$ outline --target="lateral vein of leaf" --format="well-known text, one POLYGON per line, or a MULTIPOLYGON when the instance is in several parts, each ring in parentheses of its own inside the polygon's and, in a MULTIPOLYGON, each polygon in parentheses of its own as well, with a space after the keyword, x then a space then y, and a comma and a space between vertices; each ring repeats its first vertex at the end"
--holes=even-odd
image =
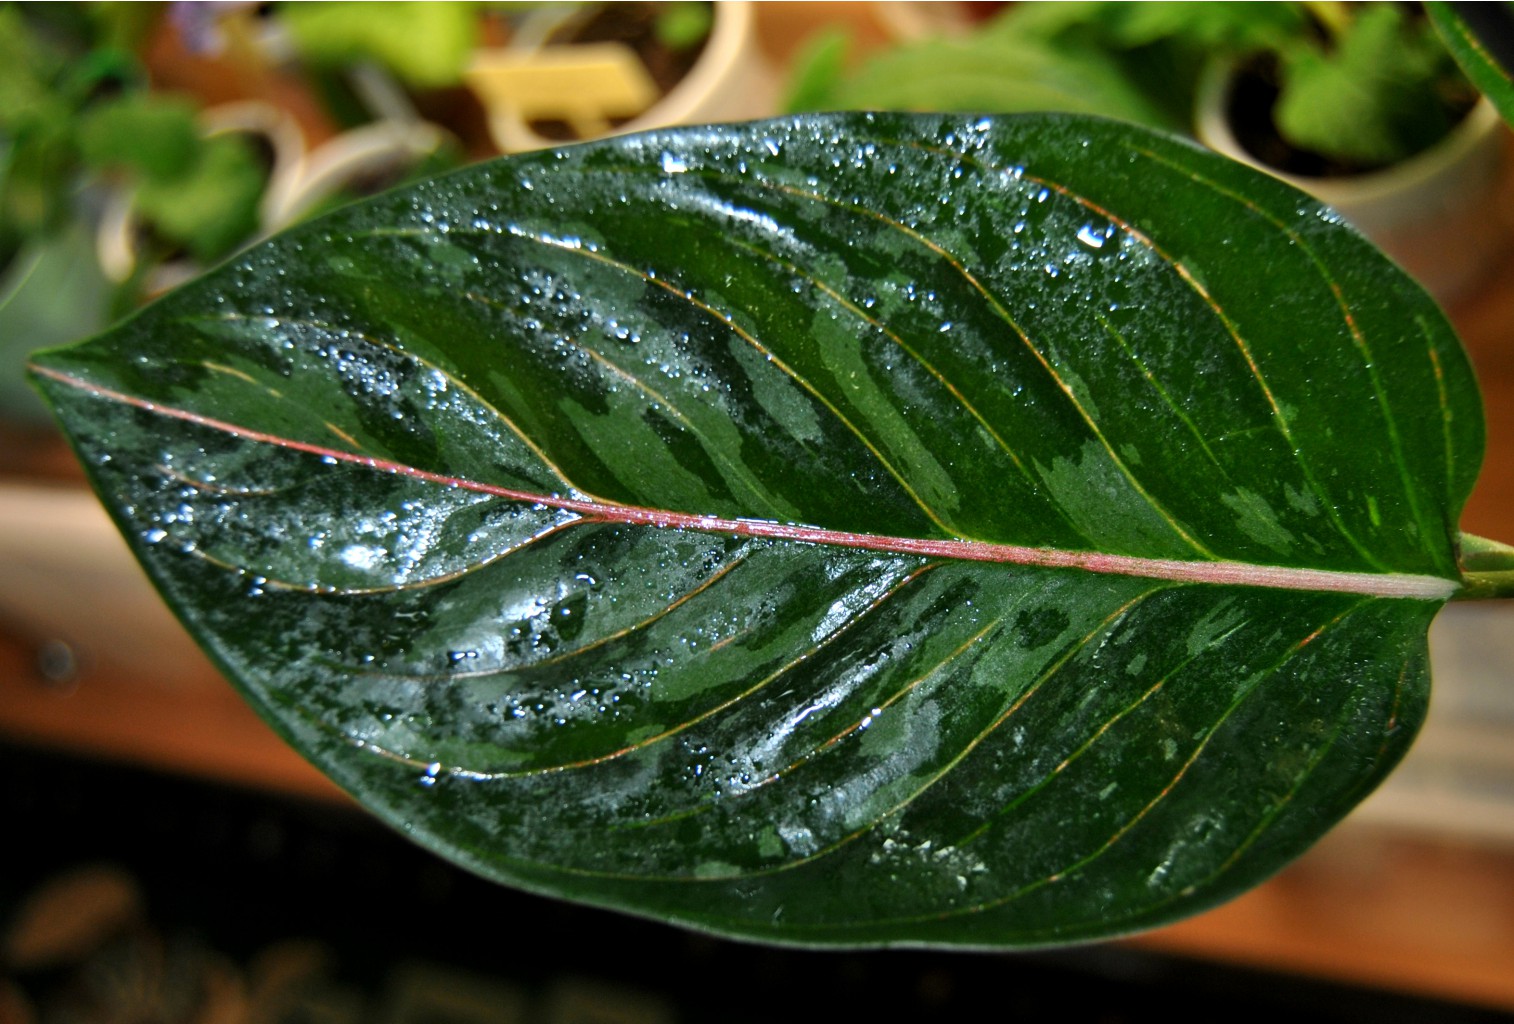
MULTIPOLYGON (((943 563, 931 562, 917 567, 819 641, 746 690, 686 723, 652 738, 648 743, 663 739, 734 705, 784 677, 856 627, 863 620, 929 571, 939 568, 943 563)), ((789 774, 862 727, 863 721, 859 720, 837 734, 797 756, 789 763, 737 791, 706 799, 697 804, 655 819, 635 822, 626 827, 639 829, 685 819, 731 801, 744 798, 789 774)), ((875 712, 887 709, 1002 623, 998 621, 978 633, 927 673, 916 678, 886 700, 874 706, 875 712)), ((769 868, 740 873, 740 877, 784 871, 823 856, 867 831, 869 825, 812 854, 769 868)), ((684 876, 669 876, 669 880, 689 880, 684 876)), ((700 881, 715 876, 700 876, 700 881)))
MULTIPOLYGON (((1343 715, 1325 743, 1321 744, 1296 776, 1292 786, 1269 807, 1253 828, 1222 863, 1201 881, 1192 883, 1156 902, 1142 905, 1137 909, 1118 916, 1101 915, 1099 923, 1102 927, 1149 918, 1161 908, 1180 902, 1196 891, 1204 890, 1232 868, 1267 830, 1293 799, 1304 782, 1315 770, 1339 738, 1346 716, 1343 715)), ((1077 870, 1081 864, 1070 870, 1077 870)))
POLYGON ((548 236, 511 228, 511 236, 559 249, 600 263, 637 277, 668 292, 718 320, 818 401, 862 443, 932 522, 948 535, 960 536, 959 532, 943 521, 932 507, 915 490, 905 477, 862 430, 817 388, 737 323, 731 315, 715 308, 669 282, 591 249, 548 236))
MULTIPOLYGON (((566 339, 568 344, 587 354, 591 360, 605 368, 608 372, 640 391, 663 409, 682 426, 696 436, 701 436, 700 430, 677 405, 664 394, 636 375, 597 350, 577 343, 571 339, 566 339)), ((771 506, 772 498, 746 464, 737 459, 731 459, 725 445, 705 446, 712 458, 728 467, 732 475, 742 482, 754 498, 771 506)))
MULTIPOLYGON (((992 439, 1009 458, 1022 477, 1034 488, 1040 485, 1016 451, 952 381, 937 367, 911 346, 896 332, 811 272, 766 250, 734 238, 727 240, 732 244, 778 265, 810 282, 814 287, 825 293, 850 313, 880 331, 931 375, 992 439)), ((1091 542, 1060 505, 1054 505, 1057 511, 1069 528, 1091 542)))
MULTIPOLYGON (((404 360, 412 362, 442 376, 450 386, 466 395, 493 416, 523 444, 554 477, 568 490, 583 493, 514 421, 500 409, 486 399, 455 374, 415 353, 357 331, 312 319, 274 318, 279 322, 314 328, 334 333, 344 333, 360 339, 365 343, 391 352, 404 360)), ((198 319, 251 322, 254 318, 237 313, 227 313, 214 316, 203 316, 198 319)), ((362 447, 356 440, 327 421, 326 426, 356 449, 362 447)))
MULTIPOLYGON (((1140 483, 1108 441, 1075 394, 1007 311, 957 257, 916 230, 879 212, 854 204, 848 204, 821 194, 774 182, 736 178, 740 181, 771 191, 776 191, 869 216, 910 237, 940 257, 988 301, 998 316, 1011 326, 1021 340, 1068 399, 1102 445, 1111 459, 1137 492, 1180 537, 1201 554, 1214 558, 1212 553, 1184 530, 1173 515, 1140 483)), ((1121 217, 1061 184, 1022 173, 1016 177, 1036 182, 1051 189, 1107 219, 1158 254, 1166 262, 1176 267, 1176 262, 1160 250, 1154 242, 1121 217)), ((903 140, 890 140, 895 145, 972 164, 999 175, 1009 173, 1009 168, 984 161, 962 152, 903 140)), ((1189 427, 1213 462, 1218 463, 1208 445, 1187 416, 1181 413, 1146 367, 1137 360, 1140 370, 1189 427)), ((1018 467, 1025 471, 1018 457, 944 378, 936 374, 1012 457, 1018 467)), ((706 168, 699 171, 702 177, 731 180, 733 176, 727 173, 706 168)), ((935 369, 900 342, 901 346, 934 374, 935 369)), ((1205 294, 1208 303, 1218 312, 1220 308, 1205 294)), ((1059 509, 1064 519, 1072 522, 1064 510, 1059 509)), ((820 282, 810 275, 806 275, 820 287, 820 282)), ((1274 413, 1279 412, 1276 403, 1272 402, 1274 413)), ((1269 390, 1267 396, 1270 402, 1272 398, 1269 390)))
POLYGON ((606 644, 647 628, 710 589, 747 561, 748 554, 744 551, 691 588, 681 594, 657 612, 628 627, 598 638, 579 647, 553 655, 522 668, 528 671, 557 665, 585 654, 606 644))
MULTIPOLYGON (((1165 263, 1173 267, 1192 286, 1197 287, 1197 283, 1180 263, 1156 245, 1155 241, 1125 218, 1062 183, 1029 173, 1023 168, 1011 168, 979 158, 971 154, 955 150, 928 146, 915 142, 901 142, 896 140, 895 144, 972 164, 983 170, 1000 175, 1012 175, 1018 180, 1033 182, 1056 193, 1114 224, 1123 232, 1154 253, 1165 263)), ((1237 342, 1241 340, 1221 308, 1201 287, 1197 292, 1220 318, 1237 342)), ((1275 415, 1281 415, 1280 408, 1251 360, 1249 351, 1242 343, 1242 350, 1262 386, 1275 415)), ((1174 519, 1155 499, 1142 490, 1141 492, 1177 531, 1187 538, 1174 519)), ((1141 371, 1166 400, 1167 393, 1138 359, 1141 371)), ((1106 447, 1128 477, 1139 488, 1134 478, 1106 441, 1106 447)), ((1181 418, 1197 434, 1190 420, 1180 412, 1181 418)), ((1207 444, 1200 435, 1200 443, 1213 460, 1207 444)), ((1031 343, 1022 330, 1021 335, 1029 345, 1031 343)), ((1129 351, 1122 336, 1119 342, 1129 351)), ((1178 411, 1176 406, 1168 399, 1168 405, 1178 411)), ((1105 319, 1100 315, 1100 323, 1106 323, 1105 319)), ((1283 435, 1292 443, 1285 430, 1283 435)), ((1058 378, 1058 385, 1066 388, 1058 378)))
POLYGON ((1174 415, 1185 425, 1210 462, 1227 482, 1231 482, 1229 473, 1220 462, 1198 427, 1155 376, 1145 362, 1133 348, 1122 332, 1115 328, 1103 313, 1096 313, 1096 319, 1108 334, 1113 337, 1150 386, 1174 415))
MULTIPOLYGON (((1155 240, 1118 215, 1061 183, 1022 171, 1018 172, 1021 180, 1031 181, 1052 190, 1115 224, 1172 268, 1215 314, 1240 351, 1270 408, 1277 428, 1289 447, 1311 487, 1320 498, 1337 530, 1368 563, 1387 569, 1380 559, 1362 545, 1341 519, 1338 510, 1318 482, 1298 445, 1293 440, 1291 426, 1247 343, 1222 307, 1184 264, 1156 244, 1155 240)), ((1230 192, 1217 184, 1146 149, 1134 147, 1133 152, 1152 159, 1215 189, 1266 216, 1245 198, 1230 192)), ((919 150, 946 155, 997 173, 1009 173, 1010 169, 955 151, 903 143, 919 150)), ((1308 250, 1316 265, 1333 289, 1334 283, 1313 252, 1308 250)), ((1287 231, 1287 226, 1273 219, 1275 225, 1287 231)))
MULTIPOLYGON (((1050 665, 992 722, 974 737, 943 766, 924 780, 908 795, 892 806, 874 815, 872 821, 810 855, 770 868, 743 873, 742 877, 787 871, 834 853, 877 827, 884 821, 904 810, 925 792, 952 772, 965 758, 1027 703, 1043 685, 1095 637, 1104 633, 1110 625, 1162 588, 1157 588, 1138 595, 1110 614, 1076 643, 1071 645, 1050 665)), ((1010 612, 1037 594, 1027 591, 1005 613, 952 652, 930 672, 918 678, 906 687, 908 691, 972 648, 995 629, 1000 628, 1010 612)), ((681 877, 671 880, 704 881, 704 877, 681 877)), ((796 925, 825 930, 827 924, 796 925)))
MULTIPOLYGON (((1242 353, 1269 405, 1282 436, 1292 444, 1289 426, 1280 406, 1255 361, 1249 348, 1221 306, 1183 264, 1160 246, 1148 235, 1125 218, 1060 182, 1035 175, 1021 169, 1017 180, 1030 181, 1055 192, 1108 220, 1157 256, 1161 261, 1175 270, 1189 286, 1218 317, 1242 353)), ((1002 174, 1009 173, 1009 168, 950 150, 927 150, 956 158, 991 172, 1002 174)), ((1147 150, 1136 150, 1140 154, 1156 159, 1161 159, 1147 150)), ((1167 161, 1161 161, 1180 171, 1187 170, 1167 161)))
POLYGON ((361 450, 364 446, 354 437, 330 421, 325 421, 324 425, 330 432, 334 434, 351 448, 355 450, 361 450))
POLYGON ((1407 663, 1401 668, 1398 681, 1393 692, 1393 698, 1384 730, 1383 741, 1379 748, 1379 758, 1386 756, 1388 741, 1392 734, 1397 731, 1400 704, 1405 688, 1411 665, 1407 663))
POLYGON ((985 910, 1004 905, 1048 884, 1054 884, 1074 872, 1079 871, 1108 852, 1171 794, 1201 757, 1210 743, 1241 705, 1261 688, 1262 680, 1275 675, 1285 663, 1318 637, 1350 615, 1356 607, 1344 611, 1303 638, 1264 672, 1259 674, 1230 704, 1223 713, 1205 732, 1203 737, 1175 774, 1160 791, 1098 848, 1061 870, 1002 898, 982 904, 979 909, 985 910))
MULTIPOLYGON (((365 674, 383 678, 425 682, 473 681, 511 674, 525 674, 566 662, 608 644, 647 629, 708 589, 746 561, 746 555, 742 553, 655 612, 632 624, 577 647, 525 664, 507 665, 470 670, 438 672, 404 672, 357 665, 337 665, 339 670, 356 674, 365 674)), ((492 778, 534 773, 539 770, 523 773, 504 772, 491 774, 492 778)), ((588 764, 607 759, 608 755, 582 762, 588 764)), ((580 525, 575 521, 567 525, 580 525)), ((424 762, 429 764, 435 757, 424 762)))
MULTIPOLYGON (((363 587, 331 587, 312 582, 300 583, 277 578, 263 577, 259 586, 263 588, 306 593, 313 592, 332 597, 353 597, 417 591, 456 581, 483 569, 503 559, 517 554, 545 539, 579 524, 582 520, 577 516, 573 516, 548 525, 537 532, 487 556, 455 570, 420 579, 363 587)), ((222 570, 241 573, 245 569, 195 547, 186 552, 222 570)), ((343 666, 343 671, 358 671, 352 667, 343 666)), ((452 678, 460 678, 463 674, 455 673, 452 678)))
MULTIPOLYGON (((926 789, 942 778, 960 758, 924 781, 914 792, 891 807, 874 815, 873 820, 812 853, 769 867, 721 875, 686 875, 664 876, 661 881, 699 883, 778 874, 798 868, 830 855, 872 831, 881 823, 907 806, 926 789)), ((977 648, 983 639, 1002 627, 1008 613, 1032 597, 1034 592, 1027 592, 1018 599, 1010 609, 962 643, 928 671, 915 678, 878 708, 887 708, 969 651, 977 648)), ((862 726, 859 722, 809 751, 784 768, 732 798, 739 798, 773 781, 833 747, 841 740, 862 726)), ((710 800, 699 805, 645 824, 663 824, 685 818, 714 806, 710 800)), ((895 587, 895 591, 937 565, 931 564, 922 567, 895 587)), ((1002 722, 1002 716, 973 742, 973 746, 1002 722)), ((590 871, 578 871, 582 874, 603 874, 590 871)), ((645 877, 612 875, 610 877, 645 877)), ((1052 672, 1042 675, 1046 679, 1052 672)))
MULTIPOLYGON (((1419 508, 1403 451, 1401 439, 1370 350, 1346 303, 1339 285, 1315 252, 1293 228, 1255 203, 1190 168, 1184 167, 1148 149, 1135 147, 1132 151, 1167 167, 1235 202, 1265 220, 1283 233, 1305 253, 1329 288, 1367 371, 1380 412, 1389 433, 1400 478, 1413 514, 1422 526, 1426 526, 1419 508)), ((1372 564, 1383 566, 1382 562, 1358 540, 1342 519, 1336 504, 1317 480, 1300 447, 1294 442, 1291 427, 1251 351, 1233 322, 1187 267, 1156 249, 1215 311, 1238 346, 1271 405, 1280 430, 1295 454, 1295 458, 1337 529, 1360 554, 1372 564)))
POLYGON ((1440 525, 1427 522, 1408 463, 1399 426, 1371 348, 1352 311, 1341 286, 1312 247, 1298 234, 1284 227, 1288 234, 1309 256, 1321 275, 1326 280, 1367 372, 1379 410, 1388 432, 1401 485, 1412 515, 1429 536, 1432 528, 1440 525))
MULTIPOLYGON (((1354 612, 1358 606, 1344 611, 1297 643, 1264 672, 1260 673, 1230 704, 1225 711, 1206 731, 1194 749, 1163 788, 1116 830, 1114 834, 1097 848, 1059 870, 997 898, 928 915, 872 920, 871 925, 898 924, 929 920, 937 920, 997 909, 1045 887, 1060 882, 1069 875, 1082 870, 1112 849, 1170 795, 1200 758, 1212 740, 1240 706, 1261 687, 1262 680, 1276 673, 1285 663, 1316 638, 1354 612)), ((834 926, 826 924, 809 925, 810 930, 824 930, 834 926)))
POLYGON ((761 248, 732 238, 731 244, 772 262, 801 277, 831 298, 851 314, 883 333, 886 337, 929 373, 975 421, 987 431, 1001 449, 1008 455, 1019 472, 1032 484, 1036 483, 1019 455, 965 396, 940 370, 904 340, 901 336, 840 292, 808 270, 761 248))
MULTIPOLYGON (((1062 670, 1077 654, 1086 649, 1095 638, 1105 635, 1114 624, 1164 588, 1153 588, 1133 597, 1108 615, 1075 643, 1071 644, 991 723, 975 737, 932 779, 932 783, 952 771, 992 734, 1018 713, 1041 689, 1044 684, 1062 670)), ((1055 775, 1064 766, 1059 766, 1050 774, 1055 775)), ((1033 787, 1032 792, 1046 783, 1033 787)))
POLYGON ((923 683, 939 674, 987 639, 991 635, 1003 629, 1005 617, 1000 616, 976 632, 943 658, 927 672, 918 675, 885 700, 877 704, 867 719, 857 721, 832 736, 785 768, 774 774, 774 778, 785 773, 790 773, 801 765, 835 746, 847 737, 859 731, 867 721, 879 712, 887 710, 913 692, 923 683))
POLYGON ((267 498, 289 491, 293 485, 284 484, 268 487, 239 487, 214 481, 193 478, 181 470, 166 464, 159 464, 153 468, 165 477, 203 494, 237 498, 267 498))
POLYGON ((1447 600, 1458 587, 1457 581, 1417 574, 1342 571, 1222 561, 1186 561, 1025 546, 971 540, 883 536, 764 520, 692 513, 523 491, 420 469, 397 462, 284 438, 105 388, 45 366, 33 366, 36 373, 97 396, 247 440, 368 467, 379 472, 402 474, 441 486, 466 489, 526 503, 578 513, 582 520, 726 534, 948 559, 1085 571, 1193 583, 1252 586, 1279 589, 1354 593, 1370 596, 1427 600, 1447 600))
MULTIPOLYGON (((1336 527, 1352 546, 1370 564, 1387 568, 1373 553, 1363 546, 1343 522, 1336 507, 1317 480, 1299 445, 1294 440, 1291 423, 1261 369, 1251 348, 1223 307, 1185 264, 1156 244, 1154 240, 1125 220, 1061 184, 1044 179, 1035 179, 1050 188, 1109 218, 1169 265, 1188 286, 1212 310, 1236 345, 1267 402, 1278 430, 1284 439, 1310 485, 1319 497, 1336 527)), ((1156 155, 1144 150, 1136 151, 1160 161, 1156 155)), ((1205 181, 1200 176, 1193 174, 1194 180, 1205 181)), ((1170 161, 1161 161, 1175 167, 1170 161)))
MULTIPOLYGON (((439 771, 476 781, 494 781, 527 778, 592 767, 648 748, 669 739, 751 697, 809 660, 848 632, 905 588, 933 569, 939 568, 941 563, 927 563, 916 567, 819 641, 744 690, 659 733, 619 749, 581 760, 527 769, 507 770, 476 769, 439 762, 437 758, 402 754, 350 736, 344 737, 388 758, 415 767, 440 763, 439 771)), ((640 829, 679 820, 708 809, 712 804, 704 803, 655 819, 634 822, 624 827, 640 829)), ((732 568, 734 564, 718 572, 669 607, 669 611, 706 589, 732 568)), ((727 799, 738 798, 768 783, 771 779, 764 779, 727 799)), ((331 728, 321 721, 315 721, 316 726, 331 728)), ((778 871, 795 865, 786 862, 778 871)), ((448 678, 463 678, 459 672, 448 678)), ((682 880, 682 876, 669 876, 674 880, 682 880)))
MULTIPOLYGON (((1160 908, 1180 901, 1196 890, 1205 888, 1233 867, 1266 831, 1292 800, 1305 781, 1316 769, 1341 736, 1349 716, 1349 707, 1343 710, 1328 738, 1316 747, 1308 761, 1294 777, 1292 785, 1266 811, 1251 830, 1222 863, 1201 881, 1189 885, 1158 902, 1141 906, 1138 910, 1119 917, 1101 917, 1100 925, 1147 917, 1160 908)), ((1338 624, 1356 610, 1348 609, 1329 624, 1311 635, 1293 649, 1290 656, 1314 639, 1325 629, 1338 624)), ((1401 690, 1408 670, 1406 666, 1400 673, 1398 684, 1395 688, 1395 711, 1397 706, 1397 695, 1401 690)), ((1226 718, 1234 709, 1233 705, 1226 713, 1226 718)))
POLYGON ((1095 418, 1090 414, 1074 391, 1013 315, 959 258, 944 247, 917 230, 880 212, 787 185, 763 185, 769 188, 802 198, 809 199, 866 216, 900 232, 931 251, 945 262, 974 290, 980 295, 997 317, 1009 326, 1057 389, 1061 392, 1128 484, 1189 547, 1199 554, 1214 557, 1207 547, 1187 532, 1170 512, 1145 488, 1107 438, 1095 418))
MULTIPOLYGON (((924 790, 942 777, 945 772, 930 776, 912 794, 891 807, 874 815, 871 821, 821 848, 803 856, 764 868, 734 872, 725 875, 667 876, 668 881, 725 881, 787 872, 832 854, 876 828, 879 824, 905 807, 924 790)), ((878 710, 886 709, 915 690, 925 681, 935 676, 1003 626, 1004 620, 1001 616, 979 630, 928 670, 912 679, 886 701, 878 705, 878 710)), ((835 748, 841 741, 862 727, 860 720, 841 732, 815 745, 782 768, 728 799, 739 799, 793 772, 808 762, 835 748)), ((699 805, 651 824, 670 822, 713 807, 715 802, 708 800, 699 805)))
MULTIPOLYGON (((1246 853, 1292 801, 1304 783, 1313 773, 1340 739, 1349 718, 1349 708, 1345 708, 1337 719, 1335 727, 1326 739, 1316 747, 1308 761, 1295 776, 1287 790, 1279 796, 1247 836, 1231 853, 1198 887, 1206 886, 1233 867, 1246 853)), ((1401 671, 1400 680, 1401 685, 1403 676, 1401 671)))
MULTIPOLYGON (((1438 403, 1441 414, 1441 429, 1446 470, 1446 487, 1447 507, 1455 507, 1462 499, 1454 493, 1456 457, 1453 437, 1454 415, 1438 350, 1432 341, 1426 347, 1437 389, 1438 403)), ((1421 331, 1428 338, 1428 332, 1421 321, 1421 331)))
MULTIPOLYGON (((1235 630, 1228 630, 1215 637, 1199 651, 1191 653, 1164 674, 1135 700, 1105 721, 1082 745, 1066 757, 1045 776, 995 812, 992 817, 955 844, 960 847, 975 840, 990 829, 994 821, 1000 819, 1042 790, 1067 768, 1085 754, 1114 726, 1142 705, 1151 697, 1163 689, 1173 676, 1184 669, 1201 655, 1223 643, 1235 630)), ((1119 616, 1129 612, 1136 602, 1131 602, 1101 624, 1098 632, 1105 633, 1119 616)), ((1152 596, 1150 592, 1141 596, 1140 601, 1152 596)), ((1085 638, 1080 646, 1086 646, 1089 638, 1085 638)))

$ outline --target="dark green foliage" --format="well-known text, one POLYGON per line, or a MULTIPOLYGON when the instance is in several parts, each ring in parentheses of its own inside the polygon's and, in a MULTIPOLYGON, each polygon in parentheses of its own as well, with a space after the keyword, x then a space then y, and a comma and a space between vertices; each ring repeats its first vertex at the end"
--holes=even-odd
POLYGON ((1197 911, 1257 883, 1305 848, 1377 784, 1408 746, 1427 704, 1426 625, 1459 583, 1455 523, 1482 456, 1482 421, 1468 361, 1442 315, 1418 287, 1328 211, 1286 186, 1163 135, 1085 117, 836 116, 660 132, 499 161, 379 197, 286 232, 87 343, 38 355, 35 371, 110 509, 170 603, 256 707, 303 752, 396 828, 480 873, 516 885, 728 934, 793 943, 1049 944, 1116 934, 1197 911), (1175 566, 1228 572, 1228 582, 1187 582, 1175 566))

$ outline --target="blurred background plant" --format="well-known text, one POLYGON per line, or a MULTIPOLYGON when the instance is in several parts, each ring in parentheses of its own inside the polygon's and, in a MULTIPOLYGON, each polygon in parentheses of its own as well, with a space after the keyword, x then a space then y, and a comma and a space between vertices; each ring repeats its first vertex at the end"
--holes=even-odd
POLYGON ((1048 110, 1096 114, 1190 135, 1224 154, 1269 170, 1332 206, 1446 302, 1479 282, 1505 248, 1510 229, 1494 198, 1506 153, 1499 118, 1461 71, 1425 10, 1413 5, 1367 2, 1128 3, 1090 0, 1065 3, 1026 2, 1004 6, 971 31, 914 39, 856 60, 848 33, 835 31, 815 38, 795 63, 787 94, 788 110, 893 109, 1012 112, 1048 110))
MULTIPOLYGON (((197 106, 188 97, 154 92, 138 52, 153 15, 150 7, 128 4, 0 6, 0 317, 0 335, 12 360, 34 345, 57 343, 97 329, 135 303, 142 277, 112 284, 94 257, 94 233, 110 189, 120 189, 139 214, 144 246, 153 256, 138 263, 140 272, 176 252, 186 252, 202 264, 221 258, 254 233, 258 225, 258 201, 268 176, 254 147, 237 135, 208 136, 200 129, 197 106)), ((15 374, 6 373, 1 397, 7 405, 31 406, 15 374)))
POLYGON ((796 65, 787 100, 789 110, 868 108, 1021 111, 1050 109, 1099 114, 1190 133, 1203 78, 1210 67, 1238 68, 1259 84, 1261 103, 1251 114, 1263 123, 1247 137, 1276 138, 1291 150, 1311 153, 1319 165, 1357 170, 1391 163, 1428 147, 1450 130, 1477 98, 1425 17, 1407 6, 1388 3, 1211 3, 1032 2, 1010 5, 970 34, 917 40, 876 54, 852 70, 845 69, 849 38, 834 32, 816 40, 796 65))
POLYGON ((26 351, 91 334, 149 297, 290 221, 375 189, 457 165, 461 158, 449 135, 430 126, 397 140, 401 159, 383 160, 372 132, 362 138, 364 163, 346 175, 329 166, 345 147, 328 145, 344 126, 371 125, 389 112, 362 109, 335 87, 338 67, 380 66, 407 84, 456 84, 474 41, 475 4, 285 4, 269 17, 249 4, 37 4, 0 5, 0 359, 0 410, 10 417, 40 417, 41 408, 21 382, 19 368, 26 351), (289 111, 259 95, 258 81, 300 60, 312 96, 306 108, 318 111, 317 123, 296 124, 289 111), (164 52, 203 61, 222 59, 222 95, 200 91, 161 72, 164 52), (255 37, 280 39, 275 46, 232 45, 255 37), (327 151, 306 151, 309 142, 328 142, 327 151), (292 195, 310 187, 321 184, 320 195, 292 195), (239 63, 241 75, 224 73, 239 63))

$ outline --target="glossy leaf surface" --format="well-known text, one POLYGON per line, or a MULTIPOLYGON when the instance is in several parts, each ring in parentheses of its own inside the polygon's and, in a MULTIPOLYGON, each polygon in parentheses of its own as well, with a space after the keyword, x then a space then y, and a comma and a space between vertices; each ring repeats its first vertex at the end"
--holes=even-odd
POLYGON ((297 747, 396 827, 477 871, 509 883, 731 934, 798 943, 1044 944, 1117 933, 1187 914, 1257 882, 1309 844, 1375 785, 1407 747, 1427 702, 1425 628, 1458 581, 1454 525, 1481 458, 1481 414, 1465 354, 1431 301, 1331 213, 1284 185, 1164 136, 1089 118, 837 115, 649 134, 497 162, 352 207, 278 237, 89 343, 37 357, 37 375, 116 517, 173 606, 254 703, 297 747))

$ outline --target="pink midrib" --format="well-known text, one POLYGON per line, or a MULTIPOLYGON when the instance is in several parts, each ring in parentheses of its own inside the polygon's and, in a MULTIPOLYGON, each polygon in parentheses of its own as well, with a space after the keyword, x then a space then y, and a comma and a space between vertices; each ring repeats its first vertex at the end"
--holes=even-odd
POLYGON ((241 438, 442 485, 578 513, 591 522, 616 523, 775 539, 880 552, 1012 565, 1077 569, 1092 572, 1181 582, 1252 586, 1275 589, 1338 592, 1390 598, 1441 600, 1449 598, 1459 586, 1456 581, 1428 575, 1335 571, 1237 562, 1171 560, 962 540, 900 537, 836 530, 757 519, 696 514, 609 502, 534 493, 427 471, 396 462, 277 436, 98 386, 49 367, 32 365, 33 372, 94 395, 241 438))

